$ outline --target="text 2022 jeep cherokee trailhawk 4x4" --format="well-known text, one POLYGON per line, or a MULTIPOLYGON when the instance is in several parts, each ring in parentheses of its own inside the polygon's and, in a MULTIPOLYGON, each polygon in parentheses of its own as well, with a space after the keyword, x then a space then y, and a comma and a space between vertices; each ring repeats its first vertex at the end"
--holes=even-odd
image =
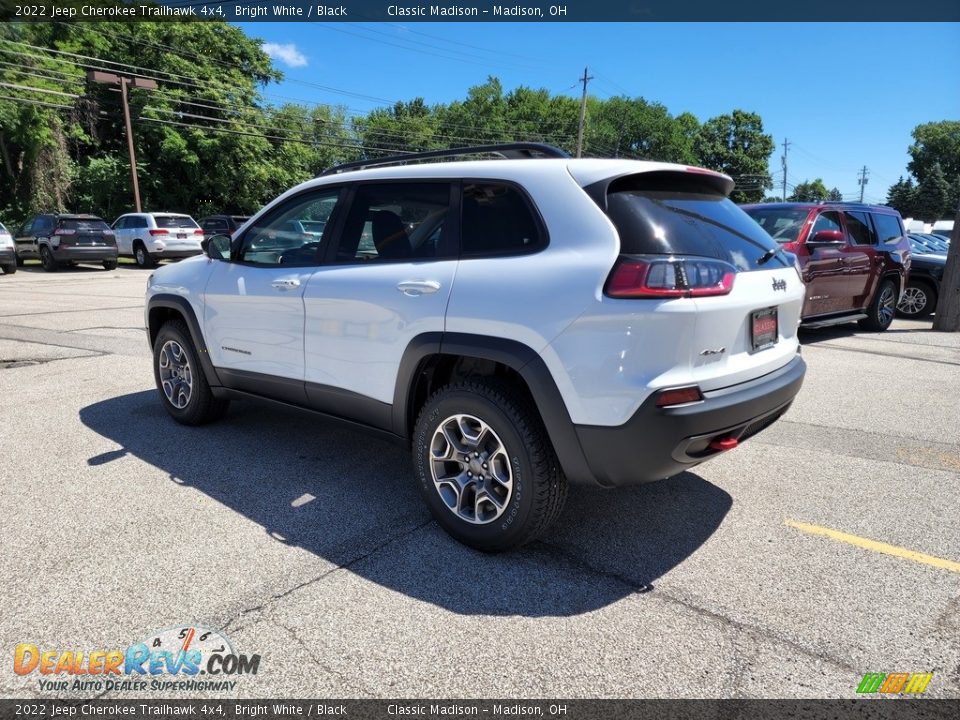
POLYGON ((549 145, 517 144, 429 153, 341 166, 274 199, 232 236, 211 237, 207 254, 159 269, 149 279, 145 312, 160 399, 175 420, 192 426, 220 418, 232 398, 264 398, 322 413, 375 431, 411 446, 417 483, 437 522, 455 538, 480 550, 499 551, 537 537, 561 511, 568 481, 610 487, 667 478, 731 448, 783 416, 800 388, 805 370, 796 334, 804 293, 795 260, 728 198, 733 180, 709 170, 652 162, 571 158, 549 145), (423 160, 483 153, 501 158, 436 163, 423 160))

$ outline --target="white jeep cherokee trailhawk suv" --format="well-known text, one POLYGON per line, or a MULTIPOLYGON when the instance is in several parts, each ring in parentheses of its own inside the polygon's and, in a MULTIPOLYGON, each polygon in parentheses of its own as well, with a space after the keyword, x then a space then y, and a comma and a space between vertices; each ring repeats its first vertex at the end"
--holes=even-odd
POLYGON ((805 370, 796 334, 804 293, 794 259, 727 198, 733 180, 712 171, 663 163, 571 158, 549 146, 517 143, 347 164, 283 193, 230 237, 212 237, 205 255, 159 269, 149 280, 145 313, 160 400, 176 421, 194 426, 219 418, 233 398, 267 398, 363 426, 412 448, 417 483, 437 522, 456 538, 480 550, 498 551, 537 537, 561 511, 568 481, 610 487, 667 478, 734 447, 784 415, 800 388, 805 370), (503 158, 437 162, 423 161, 471 154, 503 158))

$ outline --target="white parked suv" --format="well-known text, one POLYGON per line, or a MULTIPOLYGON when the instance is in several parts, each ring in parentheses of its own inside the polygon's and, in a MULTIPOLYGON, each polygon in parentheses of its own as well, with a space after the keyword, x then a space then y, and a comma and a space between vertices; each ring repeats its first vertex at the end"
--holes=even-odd
POLYGON ((175 213, 131 213, 120 216, 112 226, 116 236, 119 255, 133 257, 141 268, 153 267, 161 259, 174 259, 190 257, 202 253, 203 231, 194 219, 188 215, 175 213))
POLYGON ((162 268, 149 278, 145 315, 160 400, 175 420, 192 426, 219 418, 232 398, 265 398, 335 417, 411 447, 417 484, 438 523, 461 542, 486 551, 502 550, 537 537, 561 511, 568 482, 613 487, 671 477, 737 445, 784 415, 800 388, 805 370, 796 335, 804 292, 795 260, 727 197, 734 184, 725 174, 678 165, 622 160, 572 159, 550 146, 518 143, 482 149, 505 159, 427 162, 441 156, 477 154, 476 148, 348 164, 294 188, 270 203, 232 236, 211 237, 205 256, 162 268), (308 224, 323 233, 297 231, 308 224))

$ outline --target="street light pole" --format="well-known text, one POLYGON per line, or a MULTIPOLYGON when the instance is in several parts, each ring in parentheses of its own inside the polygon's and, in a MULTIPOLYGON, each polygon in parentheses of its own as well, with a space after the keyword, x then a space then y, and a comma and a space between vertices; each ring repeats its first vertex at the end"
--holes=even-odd
POLYGON ((129 108, 128 87, 132 87, 151 90, 156 89, 157 85, 154 80, 140 77, 119 75, 92 70, 87 72, 87 79, 95 83, 120 85, 130 165, 132 186, 136 213, 142 212, 140 195, 131 117, 129 108))

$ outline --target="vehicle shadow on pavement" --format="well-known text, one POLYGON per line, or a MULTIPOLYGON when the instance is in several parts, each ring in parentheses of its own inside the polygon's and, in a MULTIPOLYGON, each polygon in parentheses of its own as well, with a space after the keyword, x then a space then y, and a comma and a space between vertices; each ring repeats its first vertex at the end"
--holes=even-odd
POLYGON ((540 542, 501 555, 485 555, 456 543, 432 522, 412 480, 412 464, 405 449, 303 413, 255 403, 234 403, 222 422, 200 428, 180 427, 169 418, 152 390, 112 398, 80 409, 83 424, 121 447, 87 459, 90 467, 106 467, 128 454, 160 469, 171 481, 194 488, 260 526, 276 541, 299 547, 385 587, 460 614, 542 616, 570 616, 595 610, 650 588, 657 579, 694 553, 718 528, 733 503, 728 493, 690 472, 658 483, 612 491, 572 487, 566 509, 550 533, 540 542))

